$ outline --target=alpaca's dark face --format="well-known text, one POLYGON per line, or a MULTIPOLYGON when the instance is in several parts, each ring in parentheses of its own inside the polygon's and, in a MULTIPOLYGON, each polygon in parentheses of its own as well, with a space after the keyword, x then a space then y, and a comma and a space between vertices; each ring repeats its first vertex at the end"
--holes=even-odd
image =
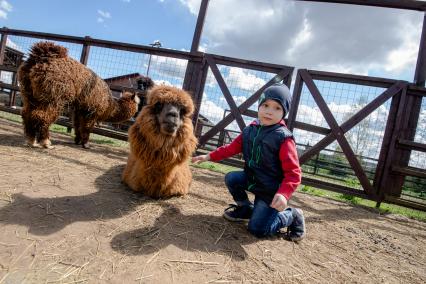
POLYGON ((186 113, 185 108, 179 105, 173 104, 166 104, 156 103, 154 106, 154 112, 159 128, 160 132, 166 135, 175 136, 181 126, 182 126, 184 117, 186 113))

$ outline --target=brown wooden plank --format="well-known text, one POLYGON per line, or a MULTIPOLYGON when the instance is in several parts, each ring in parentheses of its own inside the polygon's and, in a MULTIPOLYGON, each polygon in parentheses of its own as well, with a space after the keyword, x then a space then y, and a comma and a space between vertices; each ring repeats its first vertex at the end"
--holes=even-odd
POLYGON ((199 12, 198 13, 196 25, 191 46, 191 53, 194 53, 198 51, 200 41, 206 15, 209 2, 209 0, 202 0, 200 6, 199 12))
POLYGON ((309 177, 302 177, 302 184, 305 185, 332 191, 344 194, 348 194, 366 199, 370 199, 374 200, 372 196, 366 195, 364 191, 351 188, 336 184, 317 179, 309 177))
POLYGON ((2 36, 0 42, 0 65, 3 65, 4 58, 5 54, 7 39, 8 35, 6 34, 2 34, 2 36))
POLYGON ((425 203, 417 202, 413 200, 409 200, 401 198, 397 198, 390 196, 386 196, 384 200, 386 202, 402 206, 409 208, 415 209, 417 210, 426 211, 426 205, 425 203))
POLYGON ((287 126, 290 131, 293 131, 295 124, 296 119, 302 91, 303 85, 299 71, 296 76, 296 79, 294 87, 293 92, 290 110, 288 116, 287 126))
POLYGON ((218 83, 221 90, 230 108, 231 112, 237 123, 241 131, 242 130, 243 130, 246 126, 241 114, 238 110, 238 108, 220 72, 214 60, 210 55, 206 55, 206 59, 209 66, 218 83))
POLYGON ((394 131, 395 120, 398 112, 398 108, 401 100, 401 95, 397 95, 392 98, 390 108, 387 119, 383 138, 378 161, 376 169, 376 173, 374 177, 373 185, 377 191, 380 191, 381 185, 380 185, 384 171, 385 164, 388 157, 389 148, 390 146, 394 131))
POLYGON ((250 69, 259 71, 263 71, 271 73, 278 73, 284 69, 288 69, 290 75, 294 71, 294 67, 287 66, 269 63, 249 60, 242 59, 223 56, 215 54, 207 54, 212 56, 217 64, 225 65, 234 67, 238 67, 246 69, 250 69))
POLYGON ((426 144, 421 143, 408 140, 404 139, 397 139, 397 144, 395 145, 399 148, 403 148, 405 149, 418 151, 422 152, 426 152, 426 144))
POLYGON ((408 176, 412 176, 426 179, 426 170, 412 167, 408 167, 392 166, 391 169, 392 173, 401 174, 399 175, 408 176))
POLYGON ((8 66, 0 65, 0 70, 3 71, 13 72, 16 73, 18 69, 18 67, 10 66, 8 66))
POLYGON ((18 86, 14 85, 1 82, 0 83, 0 88, 8 89, 18 91, 21 89, 18 86))
MULTIPOLYGON (((393 121, 393 125, 388 125, 392 130, 391 137, 388 150, 386 154, 386 158, 384 163, 383 170, 378 186, 378 193, 381 198, 383 198, 388 195, 399 196, 401 192, 400 190, 395 190, 391 183, 391 179, 389 175, 391 171, 391 166, 395 160, 395 155, 394 157, 396 141, 401 130, 404 126, 406 124, 404 116, 407 118, 408 114, 406 110, 407 104, 406 105, 407 97, 407 90, 405 87, 401 93, 401 94, 397 108, 396 118, 393 121)), ((398 160, 395 161, 399 164, 398 160)))
MULTIPOLYGON (((84 42, 81 54, 80 61, 82 64, 87 65, 89 55, 90 51, 90 45, 86 42, 84 42)), ((84 38, 88 40, 91 38, 87 36, 84 38)))
POLYGON ((421 11, 426 11, 426 3, 423 1, 401 0, 367 0, 369 1, 363 0, 324 0, 326 1, 318 0, 296 0, 294 1, 313 2, 344 4, 360 5, 365 6, 370 6, 388 8, 401 9, 421 11))
POLYGON ((373 194, 373 188, 362 167, 356 157, 346 138, 344 136, 343 132, 340 128, 322 96, 315 84, 312 78, 306 70, 299 70, 302 78, 312 95, 314 99, 322 113, 326 121, 329 125, 331 129, 332 133, 336 138, 342 150, 364 189, 368 194, 373 194))
POLYGON ((358 75, 340 73, 323 71, 312 70, 308 70, 309 73, 314 80, 320 80, 333 82, 353 84, 360 85, 375 87, 388 88, 397 82, 397 80, 391 79, 358 75))

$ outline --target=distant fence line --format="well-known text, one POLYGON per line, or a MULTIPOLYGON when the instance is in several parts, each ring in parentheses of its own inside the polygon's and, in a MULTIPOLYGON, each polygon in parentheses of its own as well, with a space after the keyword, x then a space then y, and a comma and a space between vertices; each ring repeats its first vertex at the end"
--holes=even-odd
MULTIPOLYGON (((426 210, 426 204, 423 199, 423 191, 419 190, 418 199, 404 198, 408 182, 423 186, 426 180, 426 165, 421 163, 426 152, 425 129, 417 129, 421 112, 425 110, 426 89, 408 82, 381 78, 299 69, 293 87, 293 100, 287 123, 299 141, 298 148, 304 175, 301 183, 346 194, 358 196, 380 202, 384 201, 419 209, 426 210), (334 101, 343 101, 341 105, 355 105, 360 106, 351 113, 343 112, 337 104, 337 109, 331 109, 334 101), (363 122, 365 129, 371 132, 370 141, 361 141, 369 146, 360 146, 363 122), (381 149, 372 157, 359 155, 361 149, 381 149), (409 164, 420 160, 413 166, 409 164)), ((155 47, 100 40, 87 37, 76 37, 2 28, 0 46, 0 68, 3 80, 0 87, 8 101, 0 106, 0 110, 20 114, 19 89, 16 76, 17 67, 25 59, 32 44, 39 40, 55 41, 67 47, 70 55, 89 67, 109 82, 111 88, 119 91, 123 89, 138 90, 132 80, 139 75, 148 75, 158 82, 179 86, 191 92, 196 108, 194 119, 195 130, 199 141, 199 152, 207 151, 230 142, 257 114, 257 100, 264 89, 281 80, 291 88, 294 67, 232 58, 199 52, 184 52, 155 47)), ((116 131, 110 128, 101 127, 94 129, 95 133, 127 141, 126 127, 115 127, 123 131, 116 131)), ((223 161, 236 166, 242 166, 242 161, 237 158, 223 161)), ((62 117, 57 123, 71 127, 70 118, 62 117)))

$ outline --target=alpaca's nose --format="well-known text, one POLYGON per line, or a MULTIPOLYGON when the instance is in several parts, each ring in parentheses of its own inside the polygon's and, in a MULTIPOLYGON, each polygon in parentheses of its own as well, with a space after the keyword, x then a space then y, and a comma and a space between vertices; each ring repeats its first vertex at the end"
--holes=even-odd
POLYGON ((179 109, 177 107, 173 106, 167 110, 166 116, 166 120, 169 122, 176 122, 179 117, 179 109))

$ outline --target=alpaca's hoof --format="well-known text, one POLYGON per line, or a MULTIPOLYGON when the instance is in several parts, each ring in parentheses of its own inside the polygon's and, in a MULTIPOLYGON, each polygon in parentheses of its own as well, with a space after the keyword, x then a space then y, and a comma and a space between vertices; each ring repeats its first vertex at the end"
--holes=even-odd
POLYGON ((39 145, 35 139, 33 140, 28 140, 26 144, 27 146, 35 148, 40 148, 40 143, 39 145))
POLYGON ((50 140, 48 139, 41 141, 40 144, 43 148, 48 149, 53 149, 54 147, 53 145, 52 147, 50 140))
POLYGON ((51 145, 43 145, 43 148, 48 149, 54 149, 55 147, 51 145))
POLYGON ((89 143, 83 143, 82 146, 84 149, 90 149, 89 143))

